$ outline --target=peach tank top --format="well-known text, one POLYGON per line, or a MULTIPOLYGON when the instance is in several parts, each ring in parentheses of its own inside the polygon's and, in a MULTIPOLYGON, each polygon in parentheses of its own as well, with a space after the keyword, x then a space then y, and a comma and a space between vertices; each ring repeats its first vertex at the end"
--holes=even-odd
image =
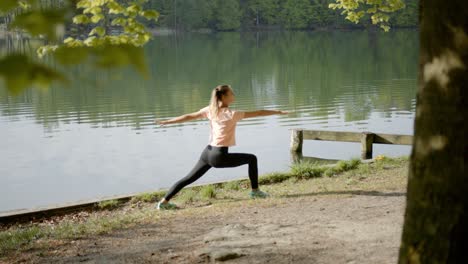
POLYGON ((246 112, 240 111, 232 110, 227 107, 221 108, 219 109, 218 118, 217 120, 212 120, 208 105, 198 111, 203 114, 203 117, 210 120, 210 134, 209 145, 214 146, 232 146, 236 145, 235 136, 235 131, 237 122, 244 118, 246 112))

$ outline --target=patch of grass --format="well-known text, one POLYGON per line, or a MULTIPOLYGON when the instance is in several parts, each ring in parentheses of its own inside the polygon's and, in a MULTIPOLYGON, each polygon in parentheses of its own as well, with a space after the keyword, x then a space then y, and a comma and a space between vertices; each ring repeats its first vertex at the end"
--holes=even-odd
POLYGON ((200 191, 200 195, 202 199, 207 200, 214 198, 216 198, 216 189, 213 184, 212 186, 210 183, 210 185, 206 185, 202 187, 200 191))
POLYGON ((375 163, 379 168, 388 167, 397 167, 401 166, 409 161, 409 157, 406 156, 402 157, 392 158, 381 155, 379 157, 375 159, 375 163))
POLYGON ((75 239, 88 236, 86 235, 97 235, 107 233, 113 230, 125 227, 141 219, 141 214, 117 214, 115 215, 100 217, 96 216, 88 219, 84 222, 80 223, 75 223, 71 221, 64 221, 54 226, 39 226, 35 225, 19 228, 13 228, 6 231, 0 232, 0 255, 7 253, 9 251, 26 249, 32 245, 36 240, 44 238, 61 239, 75 239))
POLYGON ((370 173, 371 171, 371 169, 370 164, 361 164, 357 167, 356 172, 356 174, 361 175, 366 175, 370 173))
POLYGON ((240 182, 236 180, 232 181, 230 181, 223 184, 222 187, 223 189, 237 191, 240 189, 241 189, 240 182))
POLYGON ((100 209, 114 209, 118 207, 123 203, 123 202, 116 199, 112 199, 114 200, 110 200, 100 201, 97 205, 97 207, 100 209))
POLYGON ((180 202, 185 203, 191 203, 195 201, 196 199, 197 193, 194 188, 188 188, 181 190, 177 198, 180 202))
POLYGON ((331 177, 337 174, 338 173, 336 169, 333 167, 329 167, 331 168, 326 168, 324 172, 323 171, 323 175, 327 177, 331 177))
POLYGON ((305 161, 307 162, 302 162, 296 163, 291 166, 291 174, 295 177, 301 179, 308 179, 322 176, 326 169, 325 167, 319 166, 318 167, 316 163, 305 161))
POLYGON ((350 159, 352 160, 344 161, 339 161, 335 166, 335 167, 338 172, 342 172, 354 169, 358 167, 361 163, 361 160, 359 159, 350 159))
POLYGON ((345 161, 339 161, 336 165, 332 167, 326 168, 323 174, 326 176, 330 177, 344 172, 358 168, 361 163, 362 162, 358 159, 351 159, 353 160, 345 161))
POLYGON ((132 197, 131 202, 134 203, 141 201, 141 202, 145 202, 152 203, 160 200, 165 194, 165 192, 161 191, 156 191, 158 192, 145 193, 132 197))
POLYGON ((261 177, 259 177, 259 184, 263 184, 261 185, 268 184, 272 184, 282 182, 292 177, 293 176, 289 173, 277 172, 273 172, 264 175, 261 177))
POLYGON ((2 255, 9 251, 17 249, 47 235, 48 232, 36 226, 32 226, 24 228, 16 229, 0 232, 0 255, 2 255))

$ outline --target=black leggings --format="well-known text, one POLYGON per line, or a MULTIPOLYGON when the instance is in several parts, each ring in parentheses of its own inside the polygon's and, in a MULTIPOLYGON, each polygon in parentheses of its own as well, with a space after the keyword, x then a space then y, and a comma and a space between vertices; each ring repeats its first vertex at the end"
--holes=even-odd
POLYGON ((258 189, 258 176, 257 159, 255 155, 243 153, 228 153, 228 147, 216 147, 208 145, 202 153, 199 160, 193 169, 188 174, 188 175, 177 182, 172 186, 164 198, 168 201, 184 187, 194 182, 206 173, 211 167, 220 168, 235 167, 246 164, 249 164, 249 176, 252 189, 258 189))

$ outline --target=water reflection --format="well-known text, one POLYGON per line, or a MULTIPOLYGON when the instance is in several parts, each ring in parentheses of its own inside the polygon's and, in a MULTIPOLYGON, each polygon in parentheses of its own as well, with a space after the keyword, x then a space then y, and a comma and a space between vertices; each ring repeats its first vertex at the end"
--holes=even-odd
MULTIPOLYGON (((176 41, 173 36, 159 37, 149 44, 146 52, 151 72, 151 80, 145 80, 131 70, 96 71, 89 66, 78 66, 68 71, 72 80, 70 88, 54 87, 47 92, 30 90, 17 97, 10 97, 3 88, 0 95, 1 115, 11 117, 21 115, 34 116, 35 120, 46 128, 59 127, 60 122, 91 123, 99 127, 130 126, 136 129, 153 128, 153 118, 165 118, 196 110, 207 104, 210 88, 219 83, 231 83, 235 89, 238 98, 236 107, 248 110, 259 108, 282 108, 295 111, 287 120, 304 119, 304 123, 315 122, 309 116, 315 119, 336 119, 343 116, 345 122, 368 119, 372 111, 388 112, 390 108, 407 111, 413 111, 411 100, 414 96, 417 50, 416 33, 412 31, 398 31, 387 34, 376 32, 362 32, 322 32, 318 33, 304 32, 272 32, 260 33, 258 37, 253 33, 222 33, 214 35, 183 35, 176 41)), ((258 121, 249 123, 255 126, 258 121)))
MULTIPOLYGON (((411 134, 414 116, 418 49, 417 31, 399 30, 388 33, 359 31, 345 32, 274 32, 244 33, 193 34, 158 36, 146 48, 146 55, 151 74, 151 79, 144 79, 131 69, 99 71, 87 65, 79 65, 66 70, 71 80, 69 87, 55 86, 46 91, 31 89, 13 98, 0 83, 0 136, 4 139, 0 143, 0 194, 0 211, 4 210, 104 196, 165 188, 189 171, 208 140, 207 120, 202 120, 160 128, 152 124, 155 118, 168 118, 198 110, 207 105, 211 89, 218 84, 230 83, 236 91, 237 101, 233 107, 242 110, 265 109, 279 109, 293 111, 288 115, 249 119, 240 121, 237 134, 239 146, 233 148, 240 152, 253 152, 259 157, 259 173, 288 169, 290 164, 289 143, 289 128, 322 129, 348 131, 368 130, 377 133, 411 134)), ((360 145, 305 142, 303 155, 332 159, 352 158, 360 154, 360 145)), ((197 183, 237 178, 247 175, 246 169, 241 167, 236 169, 211 171, 197 183)), ((408 149, 384 147, 374 149, 374 154, 400 155, 408 153, 408 149)), ((2 55, 10 50, 9 46, 0 41, 2 55)))

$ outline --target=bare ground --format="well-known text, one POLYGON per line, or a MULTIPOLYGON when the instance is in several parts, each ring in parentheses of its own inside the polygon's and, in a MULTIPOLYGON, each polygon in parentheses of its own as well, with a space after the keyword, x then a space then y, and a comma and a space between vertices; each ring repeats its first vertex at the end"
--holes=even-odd
POLYGON ((405 203, 406 179, 406 167, 390 168, 372 177, 361 177, 354 175, 339 181, 333 179, 311 180, 296 183, 300 188, 283 192, 278 191, 281 185, 263 188, 274 196, 264 200, 232 199, 217 203, 188 207, 182 210, 167 212, 157 212, 154 221, 147 221, 102 235, 88 237, 75 240, 46 240, 27 251, 11 254, 5 262, 18 263, 208 263, 225 261, 231 263, 396 263, 398 255, 405 203))

